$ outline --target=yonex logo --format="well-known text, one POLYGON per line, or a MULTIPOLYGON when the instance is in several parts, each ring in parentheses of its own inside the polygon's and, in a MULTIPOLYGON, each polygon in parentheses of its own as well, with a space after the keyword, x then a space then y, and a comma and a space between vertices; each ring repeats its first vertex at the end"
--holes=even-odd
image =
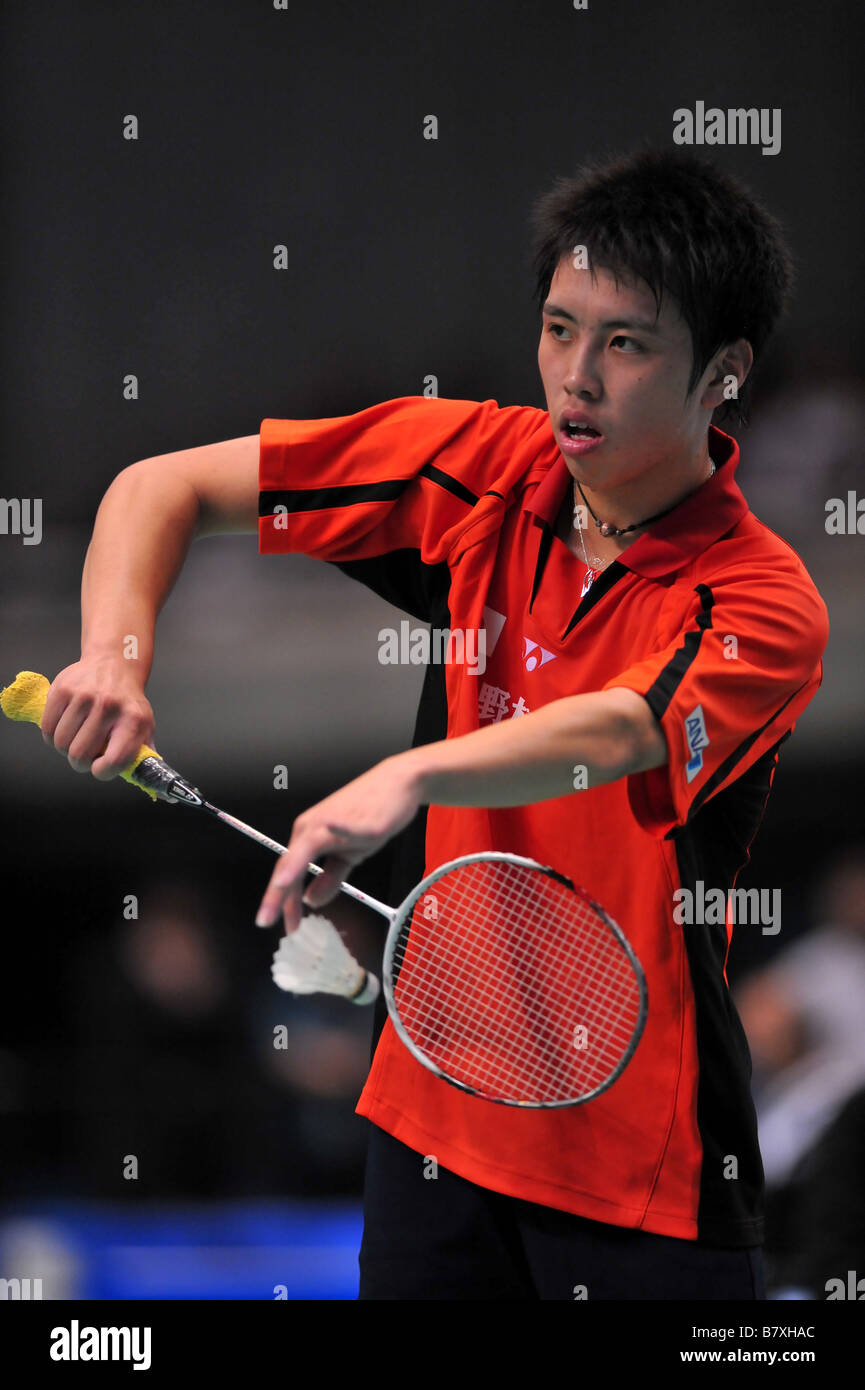
POLYGON ((703 765, 703 757, 702 750, 709 745, 710 741, 706 731, 705 720, 701 705, 698 705, 685 719, 684 724, 687 748, 691 757, 686 765, 686 775, 688 784, 696 777, 703 765))
POLYGON ((193 791, 192 789, 177 781, 172 781, 167 790, 167 794, 191 805, 198 806, 202 805, 202 798, 193 791))
POLYGON ((530 672, 541 667, 555 658, 555 654, 548 651, 524 635, 524 663, 526 671, 530 672))

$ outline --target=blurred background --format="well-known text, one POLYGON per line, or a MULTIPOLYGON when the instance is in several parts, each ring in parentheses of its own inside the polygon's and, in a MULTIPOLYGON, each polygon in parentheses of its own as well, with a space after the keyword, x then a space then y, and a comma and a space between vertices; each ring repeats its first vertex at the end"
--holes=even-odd
MULTIPOLYGON (((273 4, 226 0, 128 6, 8 2, 0 98, 5 175, 2 495, 44 499, 41 544, 0 534, 0 685, 26 667, 53 675, 79 657, 79 577, 96 508, 112 477, 133 460, 257 432, 262 419, 344 415, 437 381, 439 395, 541 406, 527 221, 533 199, 586 158, 672 140, 673 110, 695 104, 782 109, 781 152, 726 146, 709 152, 751 185, 786 226, 800 275, 792 312, 757 369, 750 427, 735 430, 743 452, 738 478, 755 513, 796 547, 830 608, 831 634, 822 689, 782 753, 769 810, 739 885, 782 889, 783 927, 775 937, 740 927, 728 970, 751 1044, 770 1206, 767 1252, 773 1298, 823 1298, 826 1280, 865 1270, 865 817, 862 813, 865 537, 826 534, 826 501, 865 488, 865 327, 861 227, 862 95, 853 4, 733 0, 720 11, 705 4, 441 3, 431 7, 273 4), (274 246, 287 246, 286 270, 273 269, 274 246), (423 139, 426 116, 438 117, 438 139, 423 139)), ((283 995, 269 978, 275 936, 252 925, 273 858, 217 823, 73 772, 29 727, 4 724, 0 737, 5 962, 0 1041, 0 1277, 42 1277, 45 1298, 354 1298, 366 1122, 353 1113, 368 1064, 372 1011, 283 995)), ((218 804, 284 842, 298 812, 410 740, 422 669, 380 666, 377 633, 403 616, 333 568, 301 557, 259 557, 253 536, 198 541, 160 620, 149 697, 157 715, 155 746, 218 804)), ((332 915, 363 962, 376 965, 384 935, 376 919, 342 901, 332 915)), ((354 875, 361 887, 385 895, 388 850, 354 875)))

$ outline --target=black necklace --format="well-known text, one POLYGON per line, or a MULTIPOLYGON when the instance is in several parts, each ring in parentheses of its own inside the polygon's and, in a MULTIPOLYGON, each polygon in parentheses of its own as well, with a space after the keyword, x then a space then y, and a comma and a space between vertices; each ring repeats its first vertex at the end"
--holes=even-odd
MULTIPOLYGON (((649 525, 672 511, 681 504, 678 502, 658 513, 651 516, 640 522, 625 527, 617 528, 610 523, 600 521, 585 497, 580 483, 575 479, 576 486, 584 503, 602 536, 608 537, 626 534, 649 525)), ((710 477, 715 473, 716 468, 713 462, 710 477)))

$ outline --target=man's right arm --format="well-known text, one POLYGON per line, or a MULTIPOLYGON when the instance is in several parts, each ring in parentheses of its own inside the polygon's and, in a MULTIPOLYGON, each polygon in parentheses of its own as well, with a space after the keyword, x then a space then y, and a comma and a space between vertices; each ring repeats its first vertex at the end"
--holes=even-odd
POLYGON ((193 540, 208 535, 257 531, 259 440, 258 434, 146 459, 128 466, 113 480, 99 507, 83 570, 81 598, 81 659, 59 672, 50 689, 41 725, 45 741, 66 757, 73 768, 104 780, 114 777, 131 761, 141 744, 152 741, 155 717, 143 690, 152 668, 155 621, 179 574, 193 540))

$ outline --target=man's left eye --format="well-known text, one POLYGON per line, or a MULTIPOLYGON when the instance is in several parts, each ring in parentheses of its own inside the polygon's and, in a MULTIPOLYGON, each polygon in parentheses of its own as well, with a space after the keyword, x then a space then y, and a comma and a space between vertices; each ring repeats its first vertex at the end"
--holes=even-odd
POLYGON ((634 339, 624 335, 617 335, 617 337, 612 340, 613 343, 620 342, 630 342, 637 351, 642 351, 641 345, 634 339))

